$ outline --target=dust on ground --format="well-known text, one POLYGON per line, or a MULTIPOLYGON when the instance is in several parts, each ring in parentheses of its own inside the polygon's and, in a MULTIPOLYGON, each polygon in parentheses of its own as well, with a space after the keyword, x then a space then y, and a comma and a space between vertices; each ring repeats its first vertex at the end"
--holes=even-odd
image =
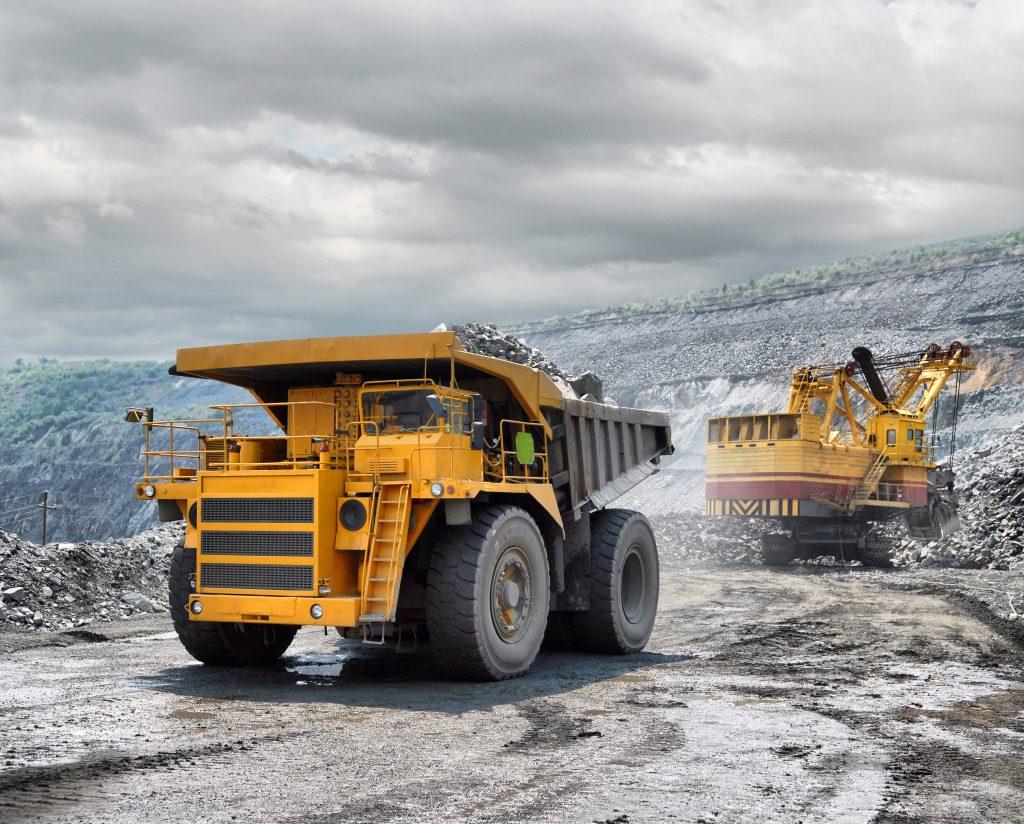
POLYGON ((806 568, 778 571, 755 567, 687 569, 665 562, 658 624, 647 652, 627 658, 544 652, 527 677, 494 685, 446 681, 426 650, 364 649, 305 628, 279 665, 247 671, 204 667, 189 659, 161 618, 120 623, 109 641, 104 634, 5 653, 0 711, 0 807, 5 821, 266 821, 301 822, 464 820, 475 821, 944 822, 1015 820, 1024 802, 1024 676, 1019 638, 985 611, 942 590, 892 589, 900 574, 806 568))

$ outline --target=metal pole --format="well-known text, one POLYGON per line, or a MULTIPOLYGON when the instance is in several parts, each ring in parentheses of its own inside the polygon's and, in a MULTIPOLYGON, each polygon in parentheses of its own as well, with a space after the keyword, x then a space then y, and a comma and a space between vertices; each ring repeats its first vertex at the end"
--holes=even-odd
POLYGON ((44 491, 41 496, 42 522, 42 537, 41 546, 45 546, 46 542, 48 502, 48 491, 44 491))

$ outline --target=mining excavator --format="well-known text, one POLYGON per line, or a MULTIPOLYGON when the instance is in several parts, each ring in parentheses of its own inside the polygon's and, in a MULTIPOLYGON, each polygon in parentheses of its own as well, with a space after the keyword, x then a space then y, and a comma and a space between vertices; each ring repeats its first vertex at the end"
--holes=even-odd
POLYGON ((762 537, 762 559, 769 565, 787 564, 795 559, 829 555, 877 566, 889 565, 890 545, 875 527, 903 516, 908 534, 917 541, 936 540, 960 528, 952 462, 962 375, 974 369, 971 348, 957 341, 945 348, 933 343, 922 351, 877 358, 865 347, 854 348, 851 360, 844 364, 798 367, 793 371, 788 407, 785 412, 712 418, 707 424, 707 515, 768 519, 785 529, 762 537), (936 412, 936 401, 952 379, 955 395, 947 464, 937 462, 935 437, 926 435, 927 414, 936 412))

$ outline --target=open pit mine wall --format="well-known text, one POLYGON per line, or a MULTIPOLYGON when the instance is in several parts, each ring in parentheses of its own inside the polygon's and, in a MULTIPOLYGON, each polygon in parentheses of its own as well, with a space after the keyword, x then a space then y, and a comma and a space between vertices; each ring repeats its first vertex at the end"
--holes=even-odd
MULTIPOLYGON (((535 323, 517 332, 571 375, 591 369, 604 378, 606 395, 621 405, 669 412, 676 453, 662 458, 661 470, 612 505, 636 507, 654 516, 703 506, 704 424, 709 415, 752 413, 781 407, 786 401, 791 364, 846 359, 855 345, 865 344, 878 353, 915 350, 927 342, 961 339, 974 347, 980 367, 966 380, 959 434, 960 444, 981 444, 1024 421, 1024 258, 1018 258, 877 282, 812 290, 782 298, 764 298, 728 308, 702 312, 672 310, 629 317, 613 313, 596 323, 535 323)), ((112 409, 109 423, 67 431, 67 444, 58 449, 0 443, 0 513, 11 507, 15 496, 48 490, 60 508, 50 513, 50 541, 132 535, 156 521, 150 506, 135 501, 131 484, 138 474, 142 433, 126 424, 112 409)), ((212 403, 249 400, 245 392, 214 383, 168 376, 158 390, 139 395, 137 387, 125 386, 124 405, 155 405, 160 414, 197 413, 212 403)), ((11 530, 38 541, 38 516, 11 530)), ((949 420, 951 395, 946 392, 940 405, 940 421, 949 420)))
MULTIPOLYGON (((767 297, 744 305, 708 311, 669 310, 636 314, 617 313, 583 324, 563 321, 528 325, 514 331, 570 373, 590 368, 605 378, 605 395, 624 405, 669 412, 676 454, 663 460, 662 470, 623 500, 653 515, 702 507, 705 425, 708 416, 746 414, 782 408, 787 400, 791 366, 801 363, 846 361, 855 345, 866 345, 876 353, 911 352, 930 342, 964 341, 974 348, 979 368, 964 381, 957 443, 962 446, 985 443, 1024 422, 1024 256, 870 283, 834 286, 783 299, 767 297)), ((947 390, 939 403, 939 430, 950 422, 953 394, 947 390)))

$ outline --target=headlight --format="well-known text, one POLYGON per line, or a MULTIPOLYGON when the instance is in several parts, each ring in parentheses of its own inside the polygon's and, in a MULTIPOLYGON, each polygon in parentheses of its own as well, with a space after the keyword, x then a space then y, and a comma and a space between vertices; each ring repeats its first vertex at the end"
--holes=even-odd
POLYGON ((320 619, 323 615, 323 608, 320 604, 315 604, 311 606, 310 611, 311 616, 315 619, 320 619))
POLYGON ((146 497, 151 498, 155 496, 156 491, 154 485, 146 485, 143 490, 146 497))
POLYGON ((340 508, 339 515, 340 522, 345 529, 351 531, 359 531, 364 525, 367 518, 367 511, 365 506, 359 499, 351 499, 344 502, 340 508))
POLYGON ((192 602, 191 607, 192 612, 197 615, 201 613, 203 608, 201 603, 198 599, 192 602))
POLYGON ((433 482, 430 487, 430 491, 432 496, 436 497, 440 497, 444 492, 444 487, 442 483, 438 482, 433 482))

